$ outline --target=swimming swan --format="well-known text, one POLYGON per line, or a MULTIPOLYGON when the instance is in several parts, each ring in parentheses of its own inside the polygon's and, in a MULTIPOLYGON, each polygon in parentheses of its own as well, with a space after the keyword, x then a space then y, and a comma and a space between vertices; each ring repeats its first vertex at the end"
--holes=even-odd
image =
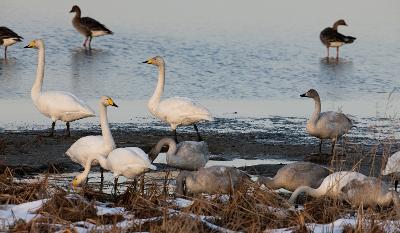
POLYGON ((274 190, 278 189, 283 188, 292 192, 301 186, 308 186, 312 188, 316 188, 320 186, 325 177, 329 176, 329 170, 326 168, 320 165, 308 162, 297 162, 288 164, 283 167, 279 169, 275 176, 272 178, 260 176, 257 181, 259 184, 263 184, 268 187, 274 190))
MULTIPOLYGON (((381 174, 385 176, 395 173, 399 173, 400 171, 400 151, 399 151, 390 156, 386 161, 385 167, 381 173, 381 174)), ((396 178, 395 183, 395 191, 397 191, 398 181, 396 178)))
POLYGON ((329 58, 329 48, 332 47, 336 47, 337 52, 336 57, 336 59, 339 59, 339 47, 345 44, 348 44, 353 43, 356 38, 351 36, 346 36, 338 32, 337 30, 339 25, 347 26, 346 22, 342 19, 340 19, 334 23, 333 27, 328 27, 321 31, 320 35, 320 39, 322 43, 326 46, 327 50, 327 58, 329 58))
POLYGON ((245 173, 233 167, 219 166, 213 166, 205 168, 201 168, 197 171, 183 171, 177 176, 176 181, 177 184, 176 193, 180 195, 185 195, 188 193, 194 194, 198 193, 217 194, 230 194, 232 193, 247 181, 250 181, 250 177, 245 173))
POLYGON ((299 195, 302 193, 306 193, 306 194, 316 198, 324 196, 328 196, 334 198, 339 196, 343 187, 353 180, 362 180, 366 178, 366 176, 362 174, 357 172, 345 171, 337 172, 331 174, 325 178, 319 187, 315 189, 308 186, 301 186, 296 189, 292 194, 289 200, 290 203, 294 203, 299 195))
POLYGON ((179 169, 186 170, 197 170, 202 167, 208 162, 209 156, 209 152, 207 143, 203 141, 199 142, 195 141, 184 141, 177 144, 174 139, 170 138, 162 138, 156 145, 149 153, 150 160, 154 160, 158 155, 164 145, 168 145, 168 150, 166 154, 166 160, 168 165, 179 169))
POLYGON ((74 187, 80 184, 87 178, 90 171, 91 165, 93 160, 98 160, 101 167, 112 172, 116 183, 119 176, 123 176, 127 178, 134 178, 150 170, 156 170, 157 168, 153 165, 151 163, 147 155, 144 151, 137 147, 127 147, 125 148, 118 148, 112 151, 106 158, 102 156, 94 155, 89 158, 86 163, 84 171, 75 177, 72 183, 74 187))
MULTIPOLYGON (((111 106, 118 107, 110 97, 106 96, 102 96, 100 99, 99 104, 100 124, 102 132, 102 135, 92 136, 86 136, 79 139, 67 150, 65 154, 69 156, 71 160, 82 165, 84 167, 86 163, 90 157, 96 155, 104 157, 108 156, 110 152, 116 148, 109 126, 106 107, 111 106)), ((103 169, 101 169, 101 177, 103 177, 103 169)), ((93 162, 97 165, 98 164, 97 160, 93 162)))
POLYGON ((151 113, 156 117, 165 122, 169 124, 174 133, 175 139, 177 142, 177 137, 176 130, 177 126, 182 125, 189 125, 193 124, 200 142, 202 139, 198 131, 196 124, 201 121, 212 121, 213 118, 210 112, 204 107, 196 103, 192 100, 188 98, 177 97, 173 97, 160 101, 162 95, 164 90, 165 78, 165 63, 162 57, 156 56, 142 63, 151 64, 157 66, 159 70, 158 83, 153 95, 150 99, 148 103, 148 108, 151 113))
POLYGON ((306 97, 314 99, 315 103, 315 108, 313 113, 307 123, 306 129, 309 134, 316 137, 320 139, 319 149, 319 153, 321 154, 322 144, 323 139, 332 139, 332 155, 333 155, 335 144, 337 139, 348 132, 353 126, 352 122, 345 114, 331 111, 321 113, 321 101, 318 93, 315 89, 311 89, 305 93, 300 95, 300 97, 306 97))
POLYGON ((23 38, 13 31, 7 27, 1 26, 0 29, 0 46, 3 45, 4 47, 4 59, 7 59, 7 50, 8 46, 10 46, 18 42, 21 42, 23 38))
POLYGON ((376 205, 383 206, 388 206, 392 203, 394 203, 397 210, 400 206, 400 199, 396 191, 389 191, 388 185, 383 181, 377 178, 373 177, 368 177, 362 180, 353 180, 346 184, 342 189, 341 199, 346 201, 354 207, 364 206, 367 207, 375 207, 376 205))
POLYGON ((59 120, 66 122, 67 131, 67 135, 70 136, 70 122, 84 118, 95 116, 94 111, 86 104, 71 93, 62 91, 50 91, 42 92, 42 85, 44 76, 45 56, 45 48, 43 40, 33 40, 24 48, 35 48, 39 50, 38 63, 36 77, 36 79, 31 90, 31 97, 34 104, 39 111, 40 112, 47 117, 51 118, 52 122, 51 132, 49 136, 53 136, 56 121, 59 120))
POLYGON ((88 41, 88 47, 91 48, 91 41, 93 37, 95 37, 112 34, 114 33, 111 31, 106 27, 105 26, 94 19, 89 17, 81 17, 81 9, 76 5, 74 5, 70 11, 70 13, 76 12, 74 19, 73 17, 72 23, 76 30, 80 33, 85 36, 85 40, 83 44, 84 47, 86 48, 88 41))

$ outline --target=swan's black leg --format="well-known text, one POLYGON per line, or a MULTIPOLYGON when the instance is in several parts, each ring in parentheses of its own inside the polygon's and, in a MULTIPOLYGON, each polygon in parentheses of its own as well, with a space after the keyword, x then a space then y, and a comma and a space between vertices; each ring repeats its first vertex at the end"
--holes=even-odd
POLYGON ((320 139, 319 148, 319 155, 323 154, 322 153, 322 141, 323 143, 322 139, 320 139))
POLYGON ((66 122, 67 132, 66 136, 69 137, 71 136, 70 131, 70 123, 68 122, 66 122))
POLYGON ((397 193, 398 180, 395 180, 395 190, 397 193))
POLYGON ((334 154, 334 150, 336 142, 336 140, 332 140, 332 146, 331 153, 332 157, 334 154))
POLYGON ((101 178, 101 185, 103 185, 104 178, 103 171, 104 173, 104 169, 100 166, 100 171, 101 175, 100 180, 101 178))
POLYGON ((115 177, 114 182, 114 191, 115 195, 117 195, 117 191, 118 181, 118 177, 115 177))
POLYGON ((176 129, 173 130, 175 142, 178 143, 178 141, 176 129))
POLYGON ((196 124, 193 124, 194 128, 197 134, 198 140, 199 141, 203 141, 202 137, 200 135, 196 124))
POLYGON ((51 130, 50 131, 50 135, 49 133, 48 137, 52 137, 54 134, 55 124, 57 123, 53 122, 52 123, 51 130))

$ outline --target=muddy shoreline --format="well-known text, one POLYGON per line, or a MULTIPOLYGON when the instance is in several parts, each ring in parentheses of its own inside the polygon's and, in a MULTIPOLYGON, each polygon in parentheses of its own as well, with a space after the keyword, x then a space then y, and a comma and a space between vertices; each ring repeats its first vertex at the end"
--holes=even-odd
MULTIPOLYGON (((296 161, 311 159, 311 161, 331 166, 335 169, 349 169, 353 168, 369 175, 378 175, 381 164, 382 155, 391 154, 400 148, 398 142, 389 140, 381 140, 367 145, 355 142, 363 139, 349 137, 341 140, 336 152, 337 157, 332 164, 331 159, 321 160, 319 156, 309 156, 318 150, 318 140, 309 137, 303 132, 297 134, 292 132, 284 133, 284 129, 268 132, 263 131, 243 132, 216 132, 208 131, 201 133, 209 145, 213 160, 231 160, 236 158, 247 159, 278 159, 296 161)), ((64 153, 72 143, 83 136, 101 134, 99 127, 83 130, 73 130, 71 137, 65 137, 62 130, 57 131, 54 137, 45 137, 47 131, 26 130, 22 131, 4 131, 0 133, 0 172, 7 167, 14 169, 17 175, 28 175, 46 172, 72 172, 82 170, 81 166, 72 162, 64 153)), ((167 136, 171 136, 170 131, 164 129, 140 128, 133 124, 123 125, 113 124, 112 129, 113 135, 118 147, 138 146, 147 152, 160 139, 167 136)), ((282 165, 259 165, 241 168, 252 174, 272 176, 282 165)), ((179 135, 179 140, 195 140, 195 134, 189 130, 182 130, 179 135)), ((324 153, 330 153, 330 144, 327 140, 322 148, 324 153)), ((159 168, 163 166, 158 163, 159 168)))

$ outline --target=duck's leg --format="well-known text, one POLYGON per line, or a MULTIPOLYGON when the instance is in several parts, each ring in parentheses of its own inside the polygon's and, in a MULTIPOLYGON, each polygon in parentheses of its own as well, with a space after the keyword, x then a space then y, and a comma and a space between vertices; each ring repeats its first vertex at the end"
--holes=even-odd
POLYGON ((199 141, 203 141, 202 137, 200 135, 196 124, 193 124, 194 128, 197 134, 198 140, 199 141))
POLYGON ((88 37, 86 37, 84 41, 83 45, 86 49, 87 40, 88 42, 88 37))
POLYGON ((89 36, 89 49, 91 49, 91 46, 92 36, 89 36))
POLYGON ((4 58, 6 61, 7 57, 7 46, 5 46, 4 51, 4 58))
POLYGON ((70 131, 70 123, 68 122, 66 122, 67 132, 66 136, 69 137, 71 136, 70 131))
POLYGON ((329 46, 327 46, 327 58, 329 61, 329 46))
POLYGON ((48 137, 52 137, 54 134, 55 124, 57 123, 53 122, 52 123, 51 130, 50 131, 50 135, 49 133, 48 137))
POLYGON ((336 60, 340 59, 339 58, 339 47, 336 47, 337 52, 336 56, 336 60))

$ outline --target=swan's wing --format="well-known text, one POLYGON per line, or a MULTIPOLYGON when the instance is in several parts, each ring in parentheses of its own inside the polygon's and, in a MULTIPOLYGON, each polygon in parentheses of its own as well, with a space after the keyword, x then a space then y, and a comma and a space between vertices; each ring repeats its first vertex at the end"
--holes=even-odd
POLYGON ((112 151, 109 155, 107 160, 110 166, 114 169, 121 171, 128 165, 132 164, 136 164, 147 167, 151 167, 153 169, 152 165, 146 153, 143 152, 140 148, 134 147, 127 147, 125 148, 118 148, 112 151))
POLYGON ((178 118, 195 118, 207 120, 211 121, 213 119, 211 114, 208 109, 196 103, 192 100, 188 98, 180 97, 172 97, 161 101, 156 111, 164 115, 168 115, 172 114, 178 118))
POLYGON ((324 112, 320 114, 320 116, 318 124, 320 124, 329 129, 332 131, 335 131, 339 133, 337 134, 343 134, 350 130, 352 126, 352 122, 345 114, 331 111, 327 111, 329 112, 324 112))
POLYGON ((69 156, 73 161, 82 165, 84 165, 89 157, 93 155, 98 155, 105 156, 107 155, 103 155, 103 151, 102 150, 104 142, 102 136, 87 136, 79 139, 73 144, 71 146, 66 152, 65 154, 69 156))
POLYGON ((383 171, 382 170, 382 175, 388 175, 394 173, 400 172, 400 151, 395 153, 389 157, 385 167, 383 171))
POLYGON ((44 105, 50 112, 57 112, 67 114, 83 113, 94 116, 94 111, 84 102, 71 93, 62 91, 48 91, 46 92, 42 92, 40 96, 39 103, 40 105, 44 105))

